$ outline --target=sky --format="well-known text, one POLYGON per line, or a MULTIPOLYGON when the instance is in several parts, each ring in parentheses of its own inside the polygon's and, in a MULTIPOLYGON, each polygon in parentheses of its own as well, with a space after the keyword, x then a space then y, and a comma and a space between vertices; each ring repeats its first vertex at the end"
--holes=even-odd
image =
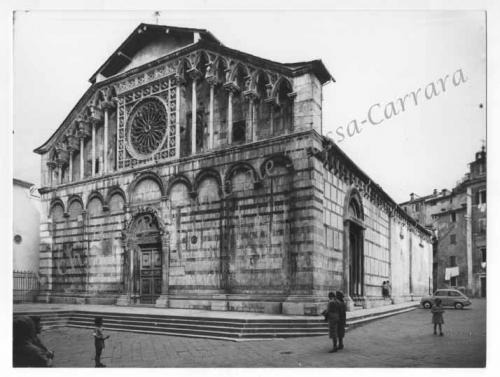
MULTIPOLYGON (((323 133, 331 136, 356 164, 398 202, 407 201, 411 192, 422 196, 431 193, 433 189, 452 188, 464 174, 486 137, 486 81, 485 14, 480 11, 203 11, 161 11, 158 22, 165 25, 207 28, 226 46, 278 62, 293 62, 321 59, 336 81, 323 86, 323 133), (381 118, 385 105, 409 94, 406 110, 377 125, 361 122, 367 119, 368 110, 375 104, 377 117, 381 118), (357 120, 359 131, 341 141, 336 131, 341 127, 345 136, 348 123, 357 120), (434 82, 439 93, 426 100, 425 87, 434 82), (464 80, 455 86, 452 80, 453 74, 461 70, 464 80), (418 106, 411 100, 411 93, 420 90, 418 106), (447 83, 443 92, 439 79, 447 83)), ((14 20, 13 149, 14 177, 40 184, 40 157, 32 151, 45 142, 60 125, 90 84, 88 79, 140 22, 157 23, 152 11, 133 12, 119 11, 17 11, 14 20)))

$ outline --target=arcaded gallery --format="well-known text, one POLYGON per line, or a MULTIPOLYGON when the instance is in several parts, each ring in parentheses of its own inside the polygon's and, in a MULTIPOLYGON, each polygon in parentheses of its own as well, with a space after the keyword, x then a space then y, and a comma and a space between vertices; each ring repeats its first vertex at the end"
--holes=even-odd
POLYGON ((159 307, 313 315, 323 311, 329 290, 342 290, 348 298, 349 308, 388 305, 394 302, 416 300, 432 288, 432 255, 431 234, 403 211, 385 191, 369 177, 331 140, 322 135, 322 86, 335 81, 321 60, 282 64, 231 49, 206 30, 140 24, 92 76, 91 85, 50 138, 34 152, 41 154, 42 206, 40 258, 42 290, 38 298, 41 302, 131 305, 153 305, 159 307), (383 298, 381 285, 389 279, 392 299, 383 298))

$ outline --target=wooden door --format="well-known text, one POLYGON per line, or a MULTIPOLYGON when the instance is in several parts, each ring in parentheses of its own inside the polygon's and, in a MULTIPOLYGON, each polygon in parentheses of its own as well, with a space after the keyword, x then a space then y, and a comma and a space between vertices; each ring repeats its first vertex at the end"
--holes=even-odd
POLYGON ((140 304, 154 304, 161 293, 162 277, 162 263, 161 250, 157 245, 152 247, 141 247, 140 266, 140 304))

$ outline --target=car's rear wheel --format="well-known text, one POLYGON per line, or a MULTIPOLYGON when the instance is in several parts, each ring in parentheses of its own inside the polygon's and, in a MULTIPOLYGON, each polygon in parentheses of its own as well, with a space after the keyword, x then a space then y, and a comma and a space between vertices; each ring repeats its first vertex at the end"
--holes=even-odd
POLYGON ((462 303, 458 302, 456 303, 455 304, 455 308, 458 309, 463 309, 464 305, 462 303))
POLYGON ((423 303, 423 307, 427 309, 430 309, 432 307, 432 303, 428 301, 427 301, 423 303))

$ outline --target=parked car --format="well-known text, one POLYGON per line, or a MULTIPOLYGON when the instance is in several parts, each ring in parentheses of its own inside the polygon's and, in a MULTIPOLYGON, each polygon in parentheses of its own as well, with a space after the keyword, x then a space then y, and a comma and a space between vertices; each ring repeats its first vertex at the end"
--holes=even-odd
POLYGON ((433 306, 436 299, 440 298, 443 306, 452 306, 458 309, 463 309, 463 307, 471 305, 470 299, 461 292, 455 289, 439 289, 431 296, 424 296, 421 300, 421 304, 424 308, 429 309, 433 306))

